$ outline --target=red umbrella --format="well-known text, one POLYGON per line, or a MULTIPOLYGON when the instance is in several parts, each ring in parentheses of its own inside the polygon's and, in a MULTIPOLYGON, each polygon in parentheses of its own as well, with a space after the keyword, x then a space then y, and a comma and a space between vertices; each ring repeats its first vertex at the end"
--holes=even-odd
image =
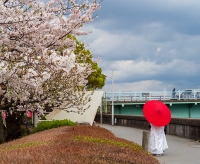
POLYGON ((147 121, 156 126, 164 126, 168 124, 170 122, 171 118, 171 113, 168 107, 162 102, 158 100, 151 100, 146 102, 143 108, 143 113, 147 121))

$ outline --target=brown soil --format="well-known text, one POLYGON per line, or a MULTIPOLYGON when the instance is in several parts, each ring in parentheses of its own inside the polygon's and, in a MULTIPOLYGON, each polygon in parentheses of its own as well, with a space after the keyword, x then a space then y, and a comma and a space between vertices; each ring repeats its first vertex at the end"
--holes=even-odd
POLYGON ((141 146, 133 142, 128 141, 120 138, 115 137, 111 132, 103 128, 97 126, 93 126, 79 125, 80 126, 68 127, 63 127, 52 129, 37 133, 0 145, 0 163, 5 164, 60 164, 159 164, 158 160, 156 159, 150 154, 144 151, 141 146))

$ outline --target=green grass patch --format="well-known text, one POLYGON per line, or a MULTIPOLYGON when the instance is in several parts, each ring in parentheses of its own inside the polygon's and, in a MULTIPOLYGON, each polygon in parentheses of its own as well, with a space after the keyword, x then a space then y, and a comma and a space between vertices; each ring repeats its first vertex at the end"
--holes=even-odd
POLYGON ((46 121, 42 121, 39 123, 38 123, 37 127, 34 128, 34 132, 37 132, 46 130, 54 128, 56 128, 64 126, 75 126, 78 124, 69 120, 65 119, 66 120, 58 120, 46 121))
POLYGON ((96 143, 100 143, 109 144, 121 147, 130 148, 134 150, 143 150, 141 146, 135 143, 126 143, 118 141, 114 141, 106 138, 104 139, 92 137, 86 136, 79 136, 81 135, 74 137, 74 140, 77 141, 91 142, 96 143))
POLYGON ((22 144, 17 144, 9 146, 8 146, 5 148, 0 149, 0 152, 5 151, 9 151, 21 148, 25 148, 29 147, 38 146, 46 144, 49 144, 55 142, 52 140, 52 141, 38 142, 33 141, 24 143, 22 144))

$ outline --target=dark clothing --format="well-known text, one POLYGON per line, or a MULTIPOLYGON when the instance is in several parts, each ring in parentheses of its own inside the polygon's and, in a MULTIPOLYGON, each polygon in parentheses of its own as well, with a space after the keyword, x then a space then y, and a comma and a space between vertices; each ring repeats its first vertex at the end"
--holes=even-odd
POLYGON ((166 135, 167 129, 167 125, 166 127, 165 125, 164 130, 165 135, 166 135))
POLYGON ((176 93, 175 88, 174 88, 172 92, 172 98, 175 98, 176 93))

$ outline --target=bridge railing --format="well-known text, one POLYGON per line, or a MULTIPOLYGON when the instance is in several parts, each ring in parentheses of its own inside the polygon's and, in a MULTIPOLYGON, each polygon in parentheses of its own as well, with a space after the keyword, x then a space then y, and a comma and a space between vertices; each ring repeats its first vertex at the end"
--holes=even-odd
MULTIPOLYGON (((155 100, 195 100, 199 99, 200 101, 200 90, 181 90, 173 92, 171 91, 151 92, 113 92, 114 101, 138 101, 155 100)), ((111 100, 112 100, 112 92, 104 92, 104 99, 105 97, 108 101, 111 100)))

